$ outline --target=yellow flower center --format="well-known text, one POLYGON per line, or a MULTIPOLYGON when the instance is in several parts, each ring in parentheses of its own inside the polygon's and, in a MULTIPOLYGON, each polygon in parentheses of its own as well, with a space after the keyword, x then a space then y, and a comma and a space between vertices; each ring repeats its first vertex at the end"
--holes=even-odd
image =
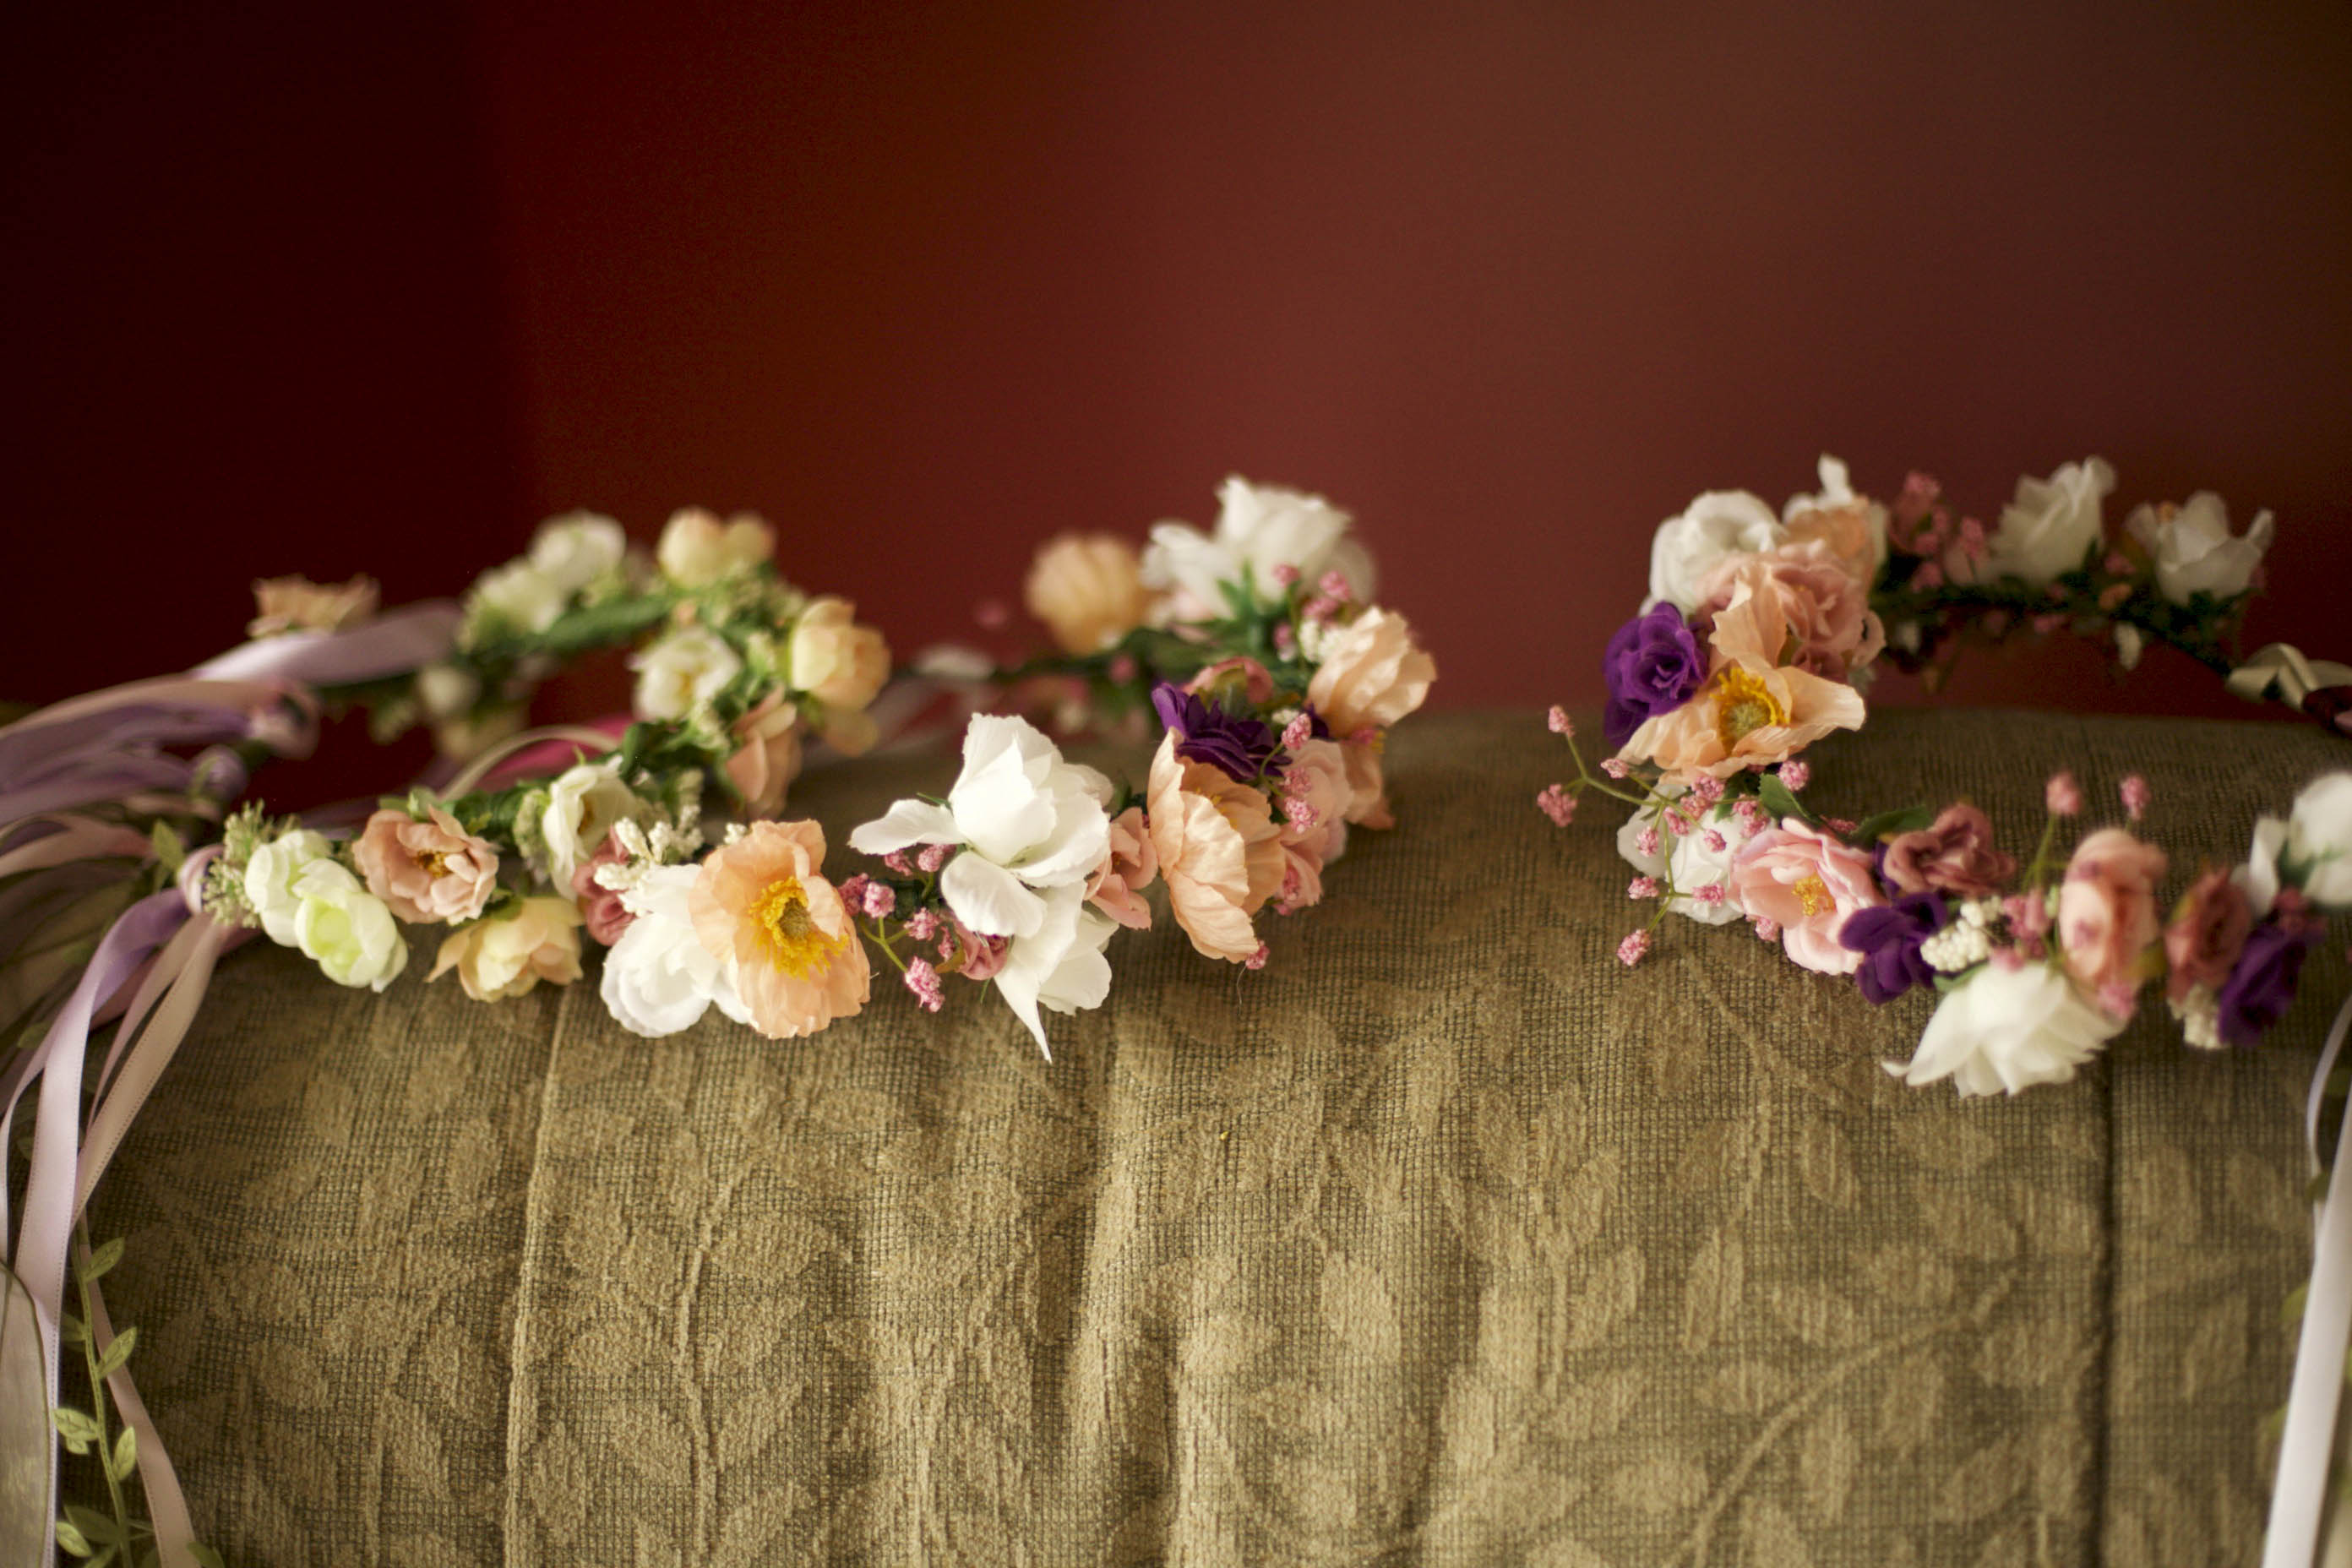
POLYGON ((787 876, 773 884, 750 910, 761 953, 772 969, 799 977, 824 965, 848 944, 849 936, 829 937, 817 927, 809 911, 804 889, 798 879, 787 876))
POLYGON ((1718 679, 1715 700, 1717 732, 1727 751, 1754 731, 1766 726, 1786 724, 1790 716, 1762 679, 1736 665, 1725 670, 1718 679))
POLYGON ((415 864, 430 877, 437 879, 447 874, 447 856, 437 849, 413 853, 412 858, 415 864))
POLYGON ((1834 900, 1822 878, 1817 874, 1811 874, 1791 885, 1791 891, 1798 900, 1802 916, 1811 918, 1833 908, 1834 900))

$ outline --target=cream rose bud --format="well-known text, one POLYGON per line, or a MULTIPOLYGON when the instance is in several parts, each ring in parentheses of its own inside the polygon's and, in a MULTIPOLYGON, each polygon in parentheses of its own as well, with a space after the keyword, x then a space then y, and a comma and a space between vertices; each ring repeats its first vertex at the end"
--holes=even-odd
POLYGON ((639 672, 633 704, 637 718, 652 721, 680 721, 714 699, 742 668, 741 659, 725 640, 708 627, 696 624, 672 631, 630 659, 631 668, 639 672))
POLYGON ((1359 602, 1370 598, 1376 584, 1370 553, 1348 536, 1353 519, 1321 497, 1282 487, 1255 485, 1236 476, 1227 478, 1220 490, 1221 512, 1213 534, 1203 534, 1188 524, 1171 521, 1155 524, 1139 569, 1147 587, 1174 595, 1184 615, 1223 615, 1228 612, 1220 584, 1240 582, 1245 571, 1261 596, 1276 592, 1277 568, 1293 566, 1306 583, 1318 583, 1327 572, 1339 571, 1359 602))
POLYGON ((337 984, 382 992, 404 968, 409 952, 394 917, 384 902, 367 890, 352 872, 332 859, 321 857, 309 861, 294 879, 292 890, 298 900, 294 922, 295 945, 337 984))
POLYGON ((1083 655, 1101 651, 1142 623, 1150 608, 1150 595, 1141 578, 1139 556, 1130 545, 1116 536, 1064 534, 1045 544, 1034 561, 1024 584, 1024 603, 1030 613, 1047 626, 1056 644, 1067 652, 1083 655))
POLYGON ((2046 480, 2021 477, 2011 502, 2005 508, 1988 542, 1987 572, 1991 575, 2011 575, 2039 586, 2082 566, 2088 553, 2103 538, 2102 501, 2116 483, 2114 470, 2103 458, 2094 458, 2063 466, 2046 480))
POLYGON ((477 581, 471 593, 469 609, 492 616, 526 633, 544 631, 561 616, 569 594, 557 581, 523 560, 489 570, 477 581))
POLYGON ((870 703, 889 675, 890 658, 887 643, 879 632, 854 622, 855 605, 846 600, 827 595, 810 601, 793 627, 789 646, 791 680, 795 688, 812 694, 829 707, 861 710, 870 703))
POLYGON ((244 896, 269 938, 280 946, 297 946, 296 923, 300 900, 293 886, 302 871, 315 861, 331 858, 332 845, 315 830, 297 828, 257 847, 248 859, 243 883, 244 896))
POLYGON ((2011 970, 1988 963, 1942 997, 1907 1068, 1887 1063, 1888 1069, 1914 1087, 1950 1078, 1962 1098, 2001 1091, 2012 1094, 2039 1083, 2065 1082, 2126 1025, 2086 999, 2063 973, 2045 963, 2025 963, 2011 970))
POLYGON ((493 1002, 526 994, 543 980, 559 986, 577 980, 581 975, 579 927, 583 919, 569 899, 549 897, 527 898, 511 914, 479 921, 453 932, 441 943, 429 981, 456 967, 464 992, 476 1001, 493 1002))
POLYGON ((714 514, 701 509, 683 509, 670 517, 656 547, 656 561, 664 575, 679 586, 700 587, 772 559, 774 547, 773 531, 755 514, 740 513, 723 524, 714 514))
POLYGON ((2126 531, 2147 550, 2153 561, 2158 589, 2169 602, 2182 604, 2200 592, 2227 600, 2247 590, 2274 535, 2275 521, 2268 510, 2258 513, 2242 536, 2231 535, 2225 501, 2213 492, 2198 492, 2181 506, 2140 506, 2126 519, 2126 531))
POLYGON ((549 787, 549 800, 541 817, 541 834, 545 846, 550 880, 558 888, 569 889, 578 868, 594 855, 616 823, 625 819, 642 821, 648 813, 646 805, 620 779, 610 765, 582 763, 558 776, 549 787))
POLYGON ((1777 548, 1786 537, 1785 526, 1760 498, 1747 492, 1708 492, 1696 497, 1683 514, 1662 522, 1654 537, 1649 595, 1642 608, 1644 613, 1660 602, 1671 602, 1688 614, 1706 601, 1708 582, 1730 556, 1761 553, 1777 548))
POLYGON ((619 524, 611 518, 581 510, 547 520, 537 531, 529 557, 530 564, 568 597, 620 566, 626 551, 626 536, 619 524))
POLYGON ((2315 781, 2297 795, 2291 811, 2285 837, 2285 854, 2293 868, 2301 876, 2303 891, 2316 903, 2332 908, 2352 907, 2352 773, 2338 772, 2315 781))

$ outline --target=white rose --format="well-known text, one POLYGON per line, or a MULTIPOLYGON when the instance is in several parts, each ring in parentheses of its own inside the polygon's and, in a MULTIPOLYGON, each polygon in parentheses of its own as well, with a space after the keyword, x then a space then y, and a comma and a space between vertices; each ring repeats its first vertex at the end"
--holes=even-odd
POLYGON ((2253 920, 2265 919, 2274 906, 2282 883, 2280 859, 2289 834, 2289 823, 2274 816, 2262 816, 2256 820, 2248 862, 2232 873, 2232 880, 2247 897, 2253 920))
POLYGON ((625 819, 642 822, 653 814, 607 764, 581 763, 557 777, 549 787, 549 798, 540 823, 551 883, 563 894, 570 895, 574 871, 600 849, 614 825, 625 819))
POLYGON ((2103 459, 2094 457, 2084 462, 2063 465, 2046 480, 2021 478, 2012 502, 2005 508, 1988 542, 1987 574, 2014 576, 2039 586, 2083 565, 2086 556, 2103 537, 2102 499, 2116 487, 2115 470, 2103 459))
POLYGON ((1081 884, 1100 866, 1109 852, 1108 781, 1093 768, 1067 763, 1045 735, 1019 718, 982 715, 971 719, 965 739, 963 767, 943 806, 913 799, 898 801, 884 816, 853 829, 849 843, 861 853, 878 856, 919 843, 968 846, 946 864, 940 890, 957 919, 977 934, 1025 938, 1041 931, 1050 909, 1043 891, 1081 884))
POLYGON ((568 597, 619 567, 626 552, 626 536, 619 524, 612 519, 583 510, 547 520, 537 531, 528 558, 530 565, 568 597))
POLYGON ((293 890, 299 900, 294 924, 295 943, 335 984, 381 992, 404 969, 408 957, 407 945, 387 905, 368 890, 350 870, 332 859, 320 857, 308 862, 294 880, 293 890))
POLYGON ((2126 519, 2126 531, 2147 547, 2153 559, 2158 589, 2168 600, 2182 605, 2200 591, 2225 600, 2244 592, 2274 537, 2275 522, 2271 511, 2259 512, 2242 537, 2231 534, 2225 500, 2214 493, 2200 491, 2179 507, 2140 506, 2126 519))
POLYGON ((280 946, 297 946, 296 923, 300 898, 293 887, 300 873, 314 861, 331 857, 332 846, 320 832, 297 827, 256 848, 248 858, 243 886, 246 900, 259 920, 267 935, 280 946))
POLYGON ((754 514, 742 513, 723 524, 713 513, 700 509, 685 509, 672 515, 656 546, 656 559, 663 574, 677 585, 700 587, 772 558, 774 544, 773 531, 754 514))
POLYGON ((742 668, 740 658, 724 639, 706 626, 697 625, 672 631, 629 660, 638 676, 633 704, 637 718, 656 721, 679 721, 716 697, 742 668))
POLYGON ((1642 875, 1662 878, 1670 863, 1678 895, 1666 903, 1666 909, 1707 925, 1722 925, 1745 915, 1730 877, 1731 861, 1749 836, 1738 817, 1720 805, 1695 830, 1677 838, 1640 807, 1619 831, 1617 844, 1622 857, 1642 875), (1647 858, 1639 852, 1638 842, 1645 827, 1657 826, 1663 854, 1647 858), (1720 903, 1700 902, 1686 892, 1712 884, 1723 886, 1726 895, 1720 903), (1722 843, 1720 850, 1710 847, 1705 835, 1713 831, 1722 843))
POLYGON ((1083 881, 1055 887, 1044 896, 1045 913, 1035 931, 1013 940, 993 982, 1008 1005, 1029 1029, 1047 1059, 1051 1058, 1039 1007, 1066 1014, 1100 1005, 1107 997, 1112 973, 1103 950, 1118 924, 1087 904, 1083 881))
POLYGON ((654 867, 622 895, 622 901, 636 917, 605 956, 600 993, 613 1016, 625 1030, 647 1037, 661 1037, 692 1026, 714 1001, 729 1017, 748 1025, 750 1018, 734 988, 731 961, 712 955, 697 936, 689 911, 688 894, 699 874, 698 864, 654 867))
POLYGON ((545 631, 561 616, 570 594, 561 584, 526 561, 512 562, 486 573, 473 586, 469 608, 477 613, 487 611, 525 633, 545 631))
POLYGON ((1229 611, 1219 584, 1241 581, 1245 567, 1261 597, 1276 592, 1276 569, 1291 565, 1310 584, 1330 571, 1339 571, 1359 601, 1368 600, 1376 586, 1370 553, 1348 536, 1352 518, 1320 497, 1280 487, 1255 485, 1232 476, 1221 486, 1221 512, 1212 536, 1177 521, 1157 523, 1142 557, 1141 574, 1146 586, 1177 595, 1182 613, 1223 616, 1229 611))
POLYGON ((1890 1063, 1887 1068, 1914 1088, 1949 1077, 1962 1098, 2004 1090, 2011 1095, 2035 1084, 2071 1081, 2078 1068, 2125 1026, 2124 1023, 2085 1000, 2071 980, 2053 965, 2028 962, 2012 970, 1987 963, 1941 999, 1907 1068, 1890 1063))
POLYGON ((1696 497, 1683 514, 1662 522, 1654 537, 1649 595, 1642 607, 1643 614, 1661 602, 1672 602, 1687 614, 1700 606, 1706 580, 1729 556, 1762 552, 1777 548, 1785 540, 1785 528, 1763 500, 1748 492, 1708 492, 1696 497))
POLYGON ((2315 902, 2332 908, 2352 907, 2352 773, 2340 772, 2323 776, 2307 786, 2294 800, 2285 833, 2285 851, 2306 895, 2315 902))

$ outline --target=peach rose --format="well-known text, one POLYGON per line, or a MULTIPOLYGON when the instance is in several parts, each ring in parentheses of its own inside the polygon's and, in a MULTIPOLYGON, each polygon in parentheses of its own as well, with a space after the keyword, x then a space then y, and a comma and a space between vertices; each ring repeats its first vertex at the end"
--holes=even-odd
POLYGON ((1086 900, 1117 922, 1130 929, 1149 929, 1151 911, 1139 891, 1154 880, 1159 862, 1142 808, 1130 806, 1110 821, 1108 850, 1104 860, 1087 880, 1086 900))
POLYGON ((1310 739, 1297 748, 1284 776, 1284 806, 1277 835, 1286 862, 1278 908, 1286 913, 1318 903, 1322 891, 1320 869, 1345 851, 1349 810, 1354 802, 1343 748, 1333 741, 1310 739))
POLYGON ((1984 898, 2005 887, 2016 871, 2015 858, 1992 847, 1992 826, 1983 813, 1973 805, 1960 804, 1946 807, 1928 827, 1898 835, 1885 840, 1882 873, 1888 885, 1900 894, 1936 890, 1965 899, 1984 898))
POLYGON ((855 607, 849 601, 828 595, 810 600, 794 626, 788 645, 792 683, 830 707, 860 710, 871 702, 889 675, 890 655, 881 633, 854 622, 855 607))
POLYGON ((1844 681, 1874 661, 1885 646, 1884 625, 1868 605, 1868 585, 1853 578, 1823 543, 1812 542, 1784 546, 1768 554, 1732 557, 1707 580, 1700 619, 1719 626, 1730 618, 1729 642, 1756 650, 1776 665, 1792 667, 1832 680, 1844 681))
POLYGON ((656 546, 656 560, 664 574, 680 586, 699 587, 772 559, 774 551, 774 531, 755 514, 742 512, 725 523, 708 510, 691 508, 677 511, 667 523, 656 546))
POLYGON ((2163 935, 2168 970, 2167 996, 2178 1002, 2198 984, 2218 991, 2230 975, 2244 946, 2252 924, 2251 903, 2228 868, 2211 868, 2203 871, 2179 902, 2163 935))
POLYGON ((1368 609, 1329 639, 1308 689, 1307 700, 1335 733, 1349 737, 1367 728, 1386 729, 1421 707, 1437 673, 1433 658, 1414 642, 1410 626, 1401 615, 1377 607, 1368 609))
POLYGON ((1853 581, 1866 590, 1876 576, 1885 547, 1885 518, 1867 499, 1857 498, 1839 504, 1807 508, 1787 519, 1785 542, 1793 545, 1819 545, 1853 581))
POLYGON ((1340 747, 1349 791, 1349 803, 1343 816, 1351 824, 1382 830, 1396 826, 1385 792, 1383 756, 1386 736, 1377 732, 1364 741, 1342 741, 1340 747))
POLYGON ((798 710, 779 692, 772 692, 730 726, 730 736, 738 744, 724 764, 727 776, 751 818, 773 817, 783 808, 788 787, 802 769, 802 752, 798 710))
POLYGON ((849 912, 833 886, 820 874, 826 846, 822 829, 814 822, 761 822, 704 861, 688 897, 697 938, 712 956, 734 963, 737 991, 757 1031, 772 1039, 811 1035, 835 1019, 857 1014, 870 994, 870 968, 849 912))
POLYGON ((2087 991, 2104 995, 2115 987, 2135 988, 2149 973, 2150 952, 2161 934, 2154 891, 2167 867, 2165 852, 2111 826, 2091 833, 2079 843, 2069 863, 2056 911, 2057 931, 2066 969, 2087 991))
POLYGON ((341 584, 320 584, 297 575, 255 581, 254 587, 257 615, 247 626, 248 637, 258 638, 293 631, 331 631, 368 619, 375 614, 379 602, 379 587, 373 578, 360 574, 341 584))
POLYGON ((1285 862, 1267 796, 1235 781, 1215 766, 1178 758, 1173 732, 1164 736, 1150 772, 1147 821, 1174 916, 1201 953, 1238 963, 1253 956, 1259 945, 1252 919, 1281 886, 1285 862))
POLYGON ((1739 850, 1732 864, 1731 881, 1740 906, 1749 917, 1769 919, 1780 924, 1784 950, 1794 963, 1823 973, 1850 974, 1859 967, 1864 955, 1839 943, 1840 930, 1853 911, 1885 903, 1873 874, 1871 856, 1846 846, 1830 835, 1791 817, 1757 835, 1739 850))
POLYGON ((442 942, 429 981, 456 967, 465 993, 476 1001, 493 1002, 525 994, 543 980, 553 984, 567 984, 580 978, 580 914, 568 900, 553 897, 535 897, 523 900, 512 912, 463 926, 442 942))
POLYGON ((449 812, 436 806, 423 822, 396 808, 373 813, 352 847, 352 858, 371 893, 384 902, 397 918, 410 923, 459 922, 478 917, 495 889, 499 856, 488 842, 465 833, 449 812))
POLYGON ((1143 622, 1150 607, 1150 595, 1141 580, 1139 552, 1124 540, 1106 534, 1063 534, 1047 542, 1035 556, 1024 584, 1024 604, 1066 652, 1086 656, 1108 648, 1143 622))
POLYGON ((635 915, 628 909, 620 891, 597 882, 596 872, 606 866, 625 864, 629 857, 615 833, 608 835, 603 846, 573 872, 571 887, 589 936, 605 948, 614 946, 635 921, 635 915))

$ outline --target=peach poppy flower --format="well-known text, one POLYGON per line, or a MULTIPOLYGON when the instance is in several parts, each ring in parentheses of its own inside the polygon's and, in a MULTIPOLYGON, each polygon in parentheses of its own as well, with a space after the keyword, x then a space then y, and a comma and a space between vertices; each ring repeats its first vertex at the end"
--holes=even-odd
POLYGON ((1213 765, 1178 758, 1173 732, 1164 738, 1150 767, 1147 821, 1174 916, 1202 954, 1237 963, 1252 957, 1260 944, 1251 920, 1282 885, 1286 862, 1270 804, 1264 793, 1235 781, 1213 765))
POLYGON ((811 1035, 835 1019, 857 1014, 869 996, 871 969, 849 913, 833 885, 821 875, 826 841, 814 822, 762 822, 706 859, 688 897, 696 936, 713 957, 734 961, 737 989, 757 1031, 774 1039, 811 1035))

